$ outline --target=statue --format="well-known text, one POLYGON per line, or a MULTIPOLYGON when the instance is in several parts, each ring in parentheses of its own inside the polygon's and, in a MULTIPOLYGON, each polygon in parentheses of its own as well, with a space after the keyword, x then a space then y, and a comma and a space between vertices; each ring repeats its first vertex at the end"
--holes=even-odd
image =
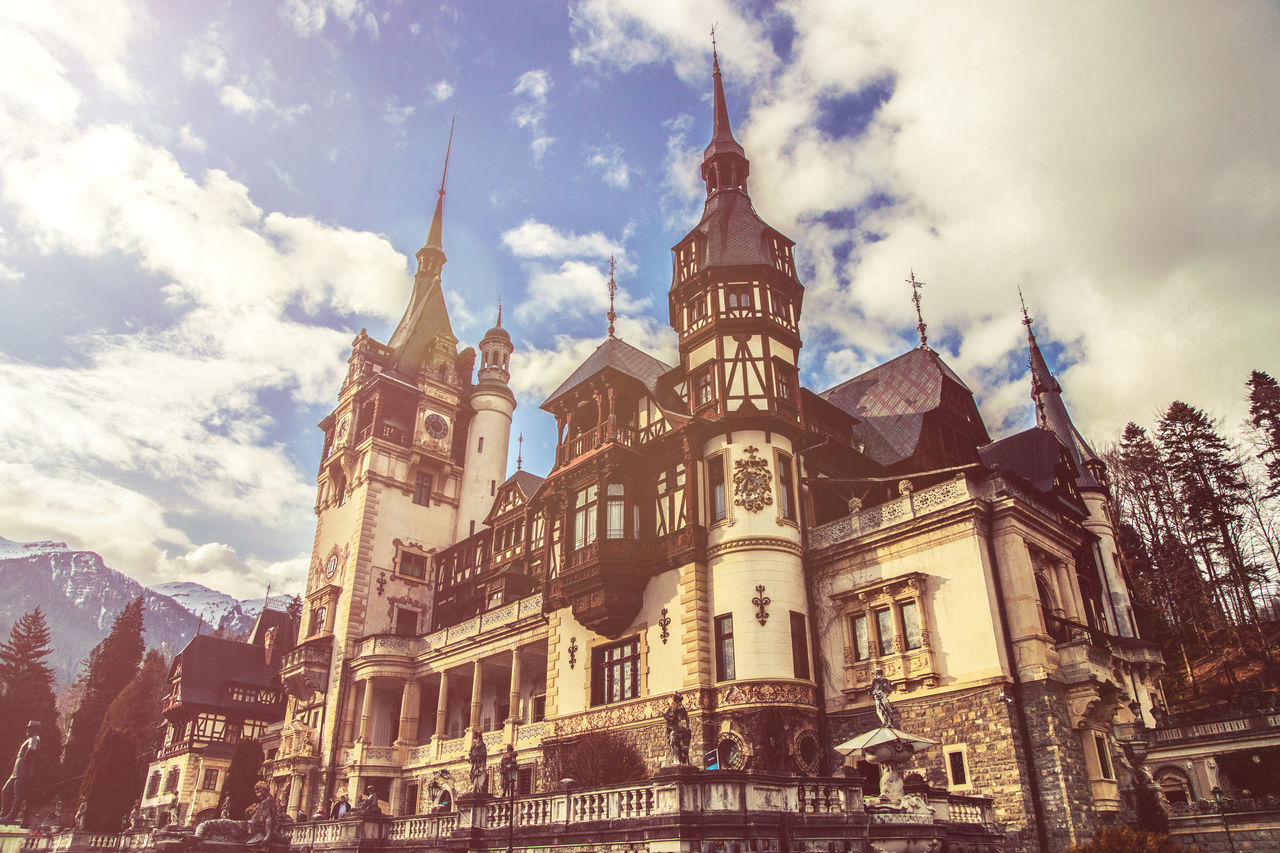
POLYGON ((675 763, 685 765, 689 764, 689 753, 691 734, 688 718, 688 713, 683 704, 681 694, 677 691, 672 698, 672 703, 662 715, 666 724, 668 745, 675 763))
POLYGON ((142 829, 142 820, 141 801, 139 798, 135 803, 128 815, 128 829, 131 831, 137 831, 142 829))
POLYGON ((27 797, 34 771, 35 753, 40 749, 40 721, 29 721, 26 729, 27 737, 20 746, 13 767, 11 775, 4 786, 0 801, 0 823, 21 823, 27 804, 27 797))
POLYGON ((270 841, 274 833, 276 825, 276 803, 266 782, 260 781, 254 785, 254 795, 257 800, 251 816, 248 820, 237 820, 218 818, 204 821, 196 827, 195 838, 208 840, 211 836, 235 842, 242 842, 247 846, 260 846, 270 841))
POLYGON ((373 785, 368 785, 365 790, 364 795, 351 810, 351 813, 365 817, 378 816, 382 814, 379 804, 377 794, 373 785))
POLYGON ((889 695, 894 689, 893 683, 889 678, 885 677, 881 668, 877 668, 870 686, 871 694, 874 699, 876 712, 882 726, 891 728, 896 726, 896 716, 889 702, 889 695))
POLYGON ((479 731, 475 731, 469 753, 470 767, 470 779, 473 793, 487 793, 488 787, 488 772, 486 767, 487 759, 487 748, 479 731))
POLYGON ((75 830, 84 830, 87 816, 87 800, 81 799, 74 818, 75 830))
POLYGON ((513 745, 508 744, 499 765, 499 775, 502 786, 502 797, 507 798, 514 797, 519 774, 519 769, 513 745))
POLYGON ((230 815, 231 801, 230 796, 224 796, 220 809, 220 817, 224 819, 229 819, 230 815))

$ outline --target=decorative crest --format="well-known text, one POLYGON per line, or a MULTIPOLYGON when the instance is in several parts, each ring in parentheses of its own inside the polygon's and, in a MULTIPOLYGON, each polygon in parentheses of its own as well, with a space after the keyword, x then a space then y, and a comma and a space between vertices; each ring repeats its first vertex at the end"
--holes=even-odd
POLYGON ((920 340, 921 347, 927 348, 927 338, 926 331, 927 325, 923 320, 921 308, 921 301, 920 290, 926 283, 922 281, 917 281, 912 268, 909 279, 904 280, 911 285, 913 291, 912 300, 916 310, 918 321, 917 328, 920 340))
POLYGON ((734 460, 735 471, 733 477, 735 499, 733 505, 742 507, 749 512, 758 512, 773 502, 771 485, 772 479, 768 463, 765 459, 757 457, 757 448, 749 445, 745 450, 746 458, 734 460))
POLYGON ((609 299, 609 311, 607 315, 608 323, 608 336, 612 339, 615 335, 615 323, 617 316, 614 305, 617 287, 615 277, 616 262, 615 258, 611 255, 610 262, 610 275, 608 283, 609 299))

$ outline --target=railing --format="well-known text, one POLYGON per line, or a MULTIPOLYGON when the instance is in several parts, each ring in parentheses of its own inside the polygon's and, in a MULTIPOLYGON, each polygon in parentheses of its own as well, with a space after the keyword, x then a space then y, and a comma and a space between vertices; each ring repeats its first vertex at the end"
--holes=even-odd
POLYGON ((955 794, 947 794, 947 809, 948 817, 952 822, 983 824, 993 823, 994 819, 992 806, 994 802, 990 798, 978 796, 970 796, 955 794))
POLYGON ((281 668, 283 670, 310 665, 315 666, 327 666, 330 662, 333 637, 331 633, 307 639, 286 653, 282 658, 281 668))
POLYGON ((393 820, 387 830, 386 837, 390 841, 411 840, 432 840, 448 837, 458 825, 458 815, 454 813, 445 815, 417 816, 393 820))
POLYGON ((1161 744, 1175 741, 1217 737, 1248 732, 1268 733, 1280 727, 1280 714, 1270 714, 1219 720, 1194 724, 1158 727, 1154 732, 1155 742, 1161 744))
POLYGON ((615 443, 631 449, 639 444, 639 435, 636 429, 629 425, 606 421, 566 441, 557 448, 557 465, 564 465, 609 443, 615 443))
POLYGON ((375 655, 414 656, 417 652, 418 642, 416 637, 412 636, 385 634, 378 634, 363 638, 360 643, 359 656, 364 657, 375 655))
POLYGON ((964 503, 972 498, 963 474, 958 474, 955 478, 932 486, 897 497, 876 506, 861 510, 812 529, 809 534, 808 541, 810 547, 817 549, 853 539, 874 531, 888 527, 943 508, 964 503))

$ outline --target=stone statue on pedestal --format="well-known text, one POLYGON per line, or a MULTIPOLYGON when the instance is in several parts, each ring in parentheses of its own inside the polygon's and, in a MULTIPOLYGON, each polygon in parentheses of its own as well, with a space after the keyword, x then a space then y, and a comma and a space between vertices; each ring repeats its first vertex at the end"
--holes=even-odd
POLYGON ((0 801, 0 823, 20 823, 26 810, 28 796, 34 772, 35 754, 40 746, 40 737, 41 723, 33 720, 29 722, 26 729, 27 737, 20 746, 13 766, 11 775, 4 786, 0 801))
POLYGON ((896 715, 891 706, 889 696, 894 688, 892 681, 884 676, 882 668, 877 668, 870 686, 871 693, 875 703, 875 710, 882 726, 890 728, 897 726, 896 715))
POLYGON ((689 754, 691 735, 687 712, 680 693, 676 692, 672 698, 672 703, 663 714, 663 718, 666 724, 668 745, 674 762, 681 765, 689 765, 689 754))
POLYGON ((470 767, 470 778, 473 794, 488 793, 487 747, 484 742, 483 737, 479 731, 475 731, 469 753, 470 767))
POLYGON ((508 744, 499 765, 499 776, 502 786, 502 797, 507 798, 514 797, 519 774, 519 768, 513 745, 508 744))
POLYGON ((277 818, 275 801, 266 782, 259 781, 254 787, 254 792, 257 802, 252 808, 252 814, 248 820, 236 820, 220 818, 205 821, 196 826, 195 838, 214 840, 218 839, 244 843, 247 846, 258 846, 266 844, 270 841, 275 831, 277 818))
POLYGON ((84 830, 87 817, 87 801, 83 799, 80 802, 74 817, 75 830, 84 830))

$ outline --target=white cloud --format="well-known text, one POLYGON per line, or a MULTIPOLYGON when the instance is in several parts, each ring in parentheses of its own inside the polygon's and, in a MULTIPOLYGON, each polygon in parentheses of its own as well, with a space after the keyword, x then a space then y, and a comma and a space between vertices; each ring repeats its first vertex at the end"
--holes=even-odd
POLYGON ((532 137, 530 145, 535 162, 539 161, 555 140, 545 132, 545 125, 547 102, 552 83, 549 72, 543 69, 533 69, 522 74, 518 79, 512 94, 523 99, 512 111, 512 119, 519 128, 528 130, 532 137))
POLYGON ((201 80, 211 85, 217 85, 225 79, 228 69, 228 58, 226 48, 227 37, 222 27, 214 24, 199 36, 191 40, 181 60, 181 68, 184 76, 189 80, 201 80))
POLYGON ((278 13, 282 21, 293 30, 295 35, 305 38, 320 36, 330 19, 344 25, 349 35, 361 27, 375 40, 379 35, 379 26, 375 15, 362 0, 285 0, 278 8, 278 13))
POLYGON ((552 226, 533 219, 528 219, 519 226, 504 232, 501 237, 503 244, 518 258, 531 258, 591 257, 597 259, 606 259, 611 255, 624 256, 623 242, 611 240, 599 231, 586 234, 559 231, 552 226))
POLYGON ((196 152, 203 152, 206 148, 206 144, 205 140, 195 133, 190 124, 184 124, 179 128, 178 139, 178 145, 184 149, 196 152))
POLYGON ((455 87, 447 81, 442 79, 429 89, 437 102, 442 102, 448 100, 455 93, 455 87))
POLYGON ((255 114, 263 108, 262 103, 237 86, 227 85, 221 88, 219 92, 219 102, 236 114, 249 115, 255 114))
POLYGON ((598 173, 607 185, 617 188, 626 188, 630 185, 631 169, 626 161, 623 149, 617 143, 603 146, 586 146, 586 164, 588 168, 598 173))

